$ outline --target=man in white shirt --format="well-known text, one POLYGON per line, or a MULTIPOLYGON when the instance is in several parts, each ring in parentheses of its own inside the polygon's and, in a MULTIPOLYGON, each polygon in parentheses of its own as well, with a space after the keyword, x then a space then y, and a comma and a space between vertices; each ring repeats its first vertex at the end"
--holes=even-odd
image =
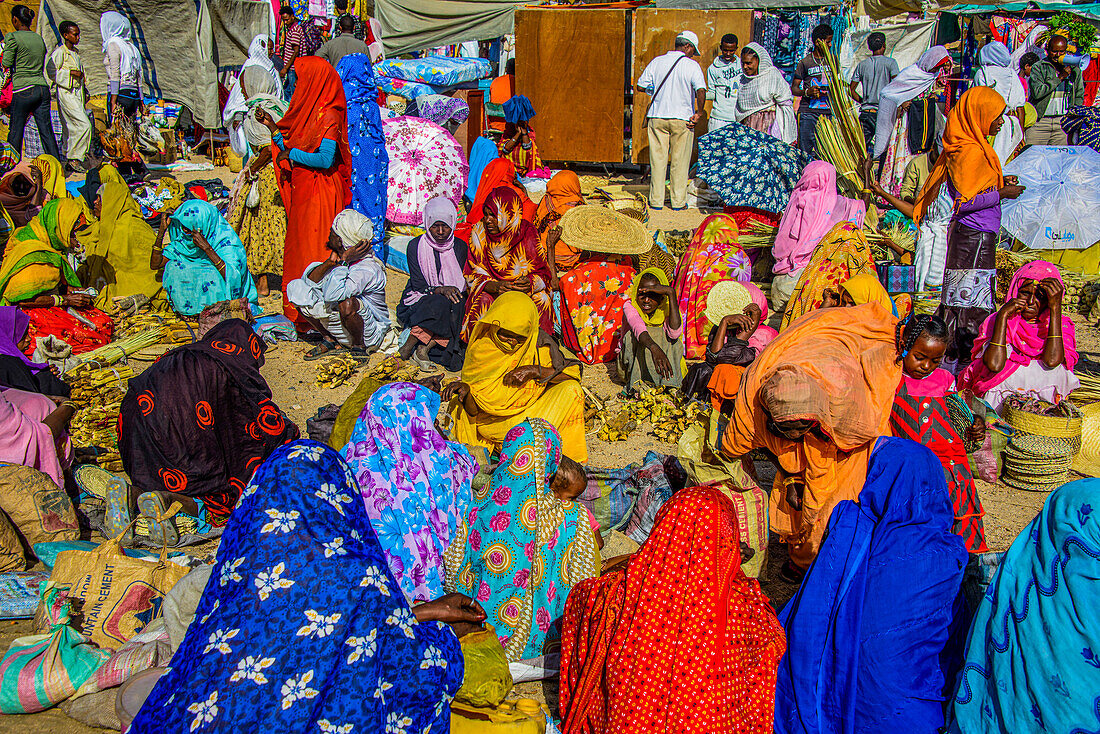
POLYGON ((325 261, 311 263, 300 278, 290 282, 287 287, 287 299, 299 308, 300 313, 323 337, 321 344, 305 356, 307 360, 316 359, 339 349, 339 345, 349 348, 353 357, 365 357, 377 349, 391 328, 389 313, 385 300, 386 273, 383 264, 372 254, 373 229, 369 219, 355 210, 345 208, 334 220, 327 245, 332 254, 325 261))
POLYGON ((742 70, 739 54, 739 40, 734 34, 725 34, 720 43, 720 54, 707 70, 707 98, 713 100, 708 125, 708 132, 713 132, 735 121, 734 113, 736 105, 742 70))
POLYGON ((666 165, 669 169, 670 204, 674 211, 686 208, 688 171, 694 140, 693 131, 705 103, 706 85, 701 66, 692 58, 699 55, 697 35, 690 31, 683 31, 676 37, 674 50, 656 58, 647 65, 638 80, 637 89, 649 94, 651 98, 646 115, 651 173, 650 206, 655 209, 663 209, 666 165))

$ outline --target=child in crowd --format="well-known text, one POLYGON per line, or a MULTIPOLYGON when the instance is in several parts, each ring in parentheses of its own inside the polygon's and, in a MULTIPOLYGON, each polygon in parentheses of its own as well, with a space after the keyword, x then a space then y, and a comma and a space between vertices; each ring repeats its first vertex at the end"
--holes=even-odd
POLYGON ((977 493, 967 454, 981 447, 985 436, 985 424, 980 416, 971 417, 962 397, 955 390, 954 377, 940 366, 949 345, 948 329, 940 317, 921 314, 901 319, 897 328, 898 361, 902 364, 903 374, 891 414, 891 425, 894 435, 916 441, 930 448, 941 459, 955 513, 954 532, 963 538, 971 553, 986 553, 982 505, 977 493))
POLYGON ((684 367, 683 324, 675 292, 670 286, 668 277, 662 269, 654 267, 644 270, 635 277, 623 311, 625 324, 621 349, 617 363, 620 379, 625 383, 627 392, 632 391, 636 382, 646 382, 659 386, 679 387, 683 381, 684 367))
MULTIPOLYGON (((576 501, 585 490, 587 486, 588 480, 584 467, 573 459, 563 455, 557 471, 551 481, 550 489, 553 495, 563 503, 576 501)), ((602 549, 604 543, 600 532, 599 525, 587 504, 581 503, 588 515, 589 523, 595 536, 597 547, 602 549)))

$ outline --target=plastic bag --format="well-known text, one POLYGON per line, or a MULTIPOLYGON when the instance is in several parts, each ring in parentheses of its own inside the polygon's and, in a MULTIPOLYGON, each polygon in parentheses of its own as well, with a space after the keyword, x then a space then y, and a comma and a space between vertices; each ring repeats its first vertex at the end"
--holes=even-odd
POLYGON ((248 192, 245 201, 246 208, 251 209, 256 209, 260 204, 260 191, 258 179, 253 179, 249 184, 248 192))
POLYGON ((475 706, 496 707, 503 701, 513 686, 513 680, 503 648, 493 626, 486 623, 484 630, 467 634, 460 639, 464 663, 463 684, 455 696, 455 700, 475 706))

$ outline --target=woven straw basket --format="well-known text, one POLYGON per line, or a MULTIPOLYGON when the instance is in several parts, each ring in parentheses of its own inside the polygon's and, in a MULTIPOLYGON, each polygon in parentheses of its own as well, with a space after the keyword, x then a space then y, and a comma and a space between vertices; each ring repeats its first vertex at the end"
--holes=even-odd
POLYGON ((1041 416, 1016 409, 1011 407, 1007 407, 1005 417, 1008 423, 1017 430, 1032 434, 1054 438, 1075 439, 1080 440, 1083 420, 1079 417, 1041 416))

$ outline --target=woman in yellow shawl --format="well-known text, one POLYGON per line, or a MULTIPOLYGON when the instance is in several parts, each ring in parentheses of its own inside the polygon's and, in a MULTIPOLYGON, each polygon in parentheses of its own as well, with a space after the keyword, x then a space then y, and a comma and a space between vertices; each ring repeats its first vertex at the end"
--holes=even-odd
POLYGON ((98 308, 111 310, 116 300, 139 295, 151 300, 164 302, 162 285, 155 272, 149 265, 156 233, 142 217, 139 206, 126 185, 111 181, 102 184, 93 198, 93 213, 96 219, 86 240, 87 259, 80 271, 81 281, 99 291, 94 302, 98 308))
POLYGON ((42 188, 45 193, 47 200, 58 198, 71 198, 66 188, 64 168, 58 159, 48 154, 36 156, 31 162, 42 174, 42 188))
POLYGON ((865 273, 878 279, 872 252, 862 229, 847 221, 834 225, 815 248, 808 263, 804 268, 790 297, 781 324, 780 331, 785 330, 794 320, 823 306, 840 306, 840 285, 852 278, 865 273))
POLYGON ((890 435, 889 416, 902 369, 896 358, 894 318, 875 303, 845 308, 821 309, 803 317, 779 335, 746 371, 734 403, 733 414, 722 439, 722 450, 731 458, 742 457, 753 449, 764 448, 774 455, 778 468, 771 494, 770 527, 788 543, 791 561, 784 569, 784 577, 797 581, 815 558, 834 506, 843 499, 855 500, 863 486, 871 448, 877 436, 890 435))
POLYGON ((76 291, 82 286, 73 266, 80 257, 81 245, 77 238, 77 232, 87 226, 83 203, 70 197, 50 200, 29 223, 17 231, 9 241, 0 266, 0 305, 20 306, 32 320, 28 332, 33 337, 53 335, 69 344, 76 355, 104 345, 110 341, 113 330, 111 320, 102 312, 92 307, 92 296, 76 291), (82 321, 69 313, 66 308, 81 310, 82 321))
POLYGON ((553 338, 539 329, 539 312, 533 300, 525 293, 510 291, 499 295, 472 328, 460 382, 448 386, 443 395, 444 400, 457 399, 451 414, 455 421, 451 439, 462 443, 496 448, 501 445, 508 430, 529 418, 542 418, 552 424, 561 436, 564 455, 584 464, 587 460, 584 415, 584 397, 579 381, 579 367, 566 361, 553 338))
POLYGON ((842 283, 840 287, 840 305, 845 307, 859 305, 867 303, 876 303, 899 319, 908 316, 912 311, 912 297, 907 293, 898 294, 892 299, 881 283, 877 275, 872 273, 863 272, 842 283))

